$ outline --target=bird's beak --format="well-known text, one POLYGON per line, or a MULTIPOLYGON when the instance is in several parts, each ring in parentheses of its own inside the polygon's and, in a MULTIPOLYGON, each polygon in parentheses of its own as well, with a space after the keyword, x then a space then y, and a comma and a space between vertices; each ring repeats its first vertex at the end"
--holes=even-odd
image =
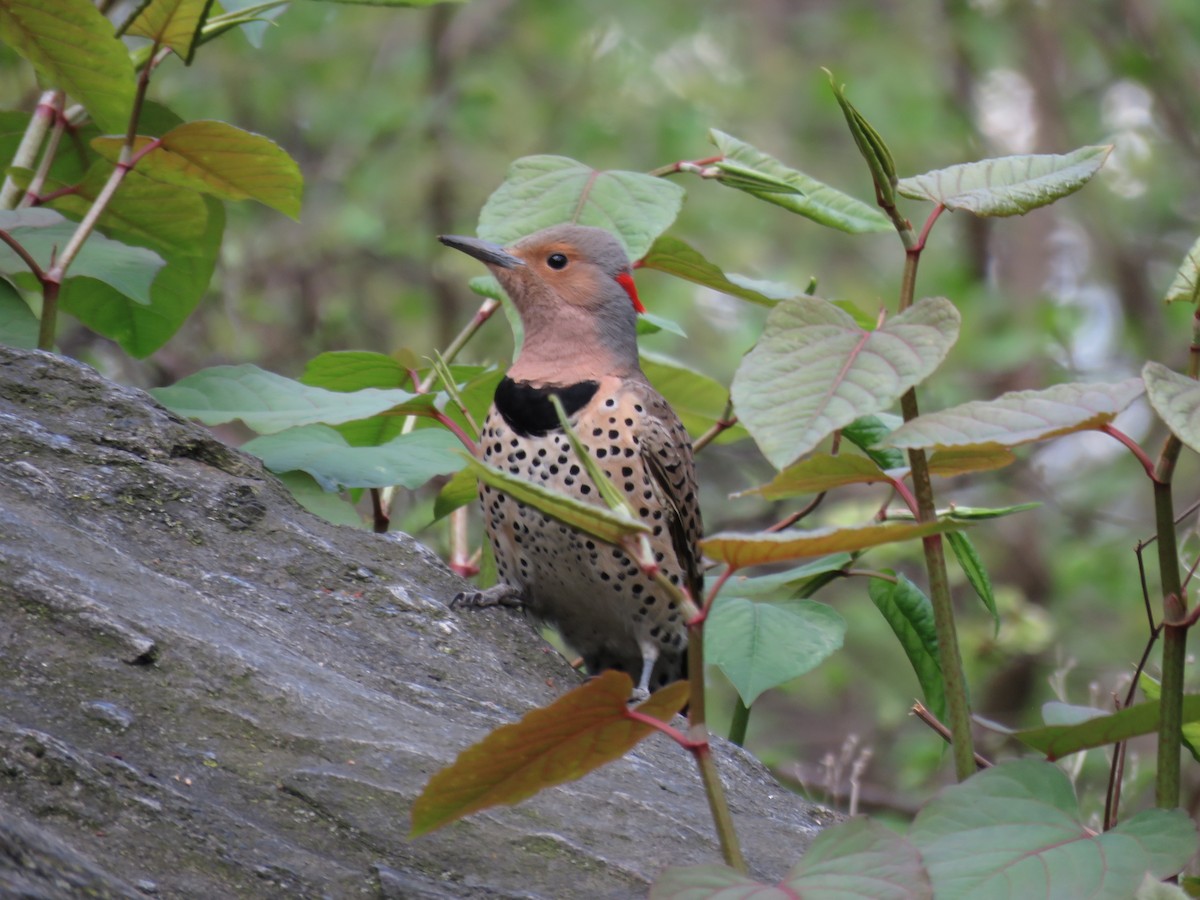
POLYGON ((476 238, 451 235, 442 235, 437 239, 445 245, 459 250, 487 264, 510 269, 525 266, 525 261, 507 252, 501 246, 476 238))

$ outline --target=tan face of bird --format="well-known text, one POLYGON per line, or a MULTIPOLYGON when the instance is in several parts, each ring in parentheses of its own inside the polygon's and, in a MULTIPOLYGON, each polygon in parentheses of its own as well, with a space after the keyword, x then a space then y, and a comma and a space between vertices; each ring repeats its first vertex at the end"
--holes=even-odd
POLYGON ((506 249, 475 238, 442 235, 441 242, 483 261, 501 283, 519 311, 526 332, 523 350, 510 373, 511 377, 543 383, 567 383, 606 374, 625 374, 637 368, 636 313, 642 311, 625 251, 613 236, 602 229, 564 224, 539 231, 506 249))

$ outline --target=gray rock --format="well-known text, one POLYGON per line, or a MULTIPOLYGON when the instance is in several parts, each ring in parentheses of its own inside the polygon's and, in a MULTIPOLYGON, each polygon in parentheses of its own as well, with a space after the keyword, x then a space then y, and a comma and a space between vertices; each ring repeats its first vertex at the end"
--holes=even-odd
MULTIPOLYGON (((483 812, 417 840, 407 838, 410 805, 429 777, 490 730, 550 701, 579 678, 510 610, 452 613, 446 605, 462 584, 432 553, 405 535, 380 536, 327 524, 302 510, 260 464, 158 406, 147 395, 112 384, 81 364, 48 354, 0 348, 0 897, 224 897, 541 898, 641 896, 664 865, 719 862, 704 795, 689 756, 664 738, 651 738, 616 764, 518 805, 483 812)), ((781 789, 751 757, 720 743, 717 756, 744 848, 756 875, 782 877, 829 815, 781 789)))

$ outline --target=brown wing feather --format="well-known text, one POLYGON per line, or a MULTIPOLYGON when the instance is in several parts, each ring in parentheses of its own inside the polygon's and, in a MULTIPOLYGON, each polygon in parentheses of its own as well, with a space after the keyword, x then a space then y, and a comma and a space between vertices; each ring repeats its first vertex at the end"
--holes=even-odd
POLYGON ((662 497, 669 534, 689 590, 697 604, 703 603, 703 578, 698 543, 702 534, 702 525, 691 443, 686 430, 666 401, 655 393, 646 399, 651 426, 646 428, 640 444, 642 458, 662 497))

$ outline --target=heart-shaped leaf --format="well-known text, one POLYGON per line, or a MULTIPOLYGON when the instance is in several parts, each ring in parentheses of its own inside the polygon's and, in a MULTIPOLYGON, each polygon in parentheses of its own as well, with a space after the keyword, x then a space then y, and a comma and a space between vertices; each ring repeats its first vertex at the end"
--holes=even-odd
POLYGON ((650 891, 651 900, 836 900, 932 900, 933 895, 929 876, 915 847, 901 836, 879 823, 862 816, 822 830, 801 860, 778 887, 772 888, 724 866, 672 867, 663 873, 650 891))
POLYGON ((654 241, 674 221, 682 205, 685 190, 672 182, 637 172, 596 170, 567 157, 542 155, 519 158, 510 167, 505 181, 489 198, 480 213, 478 233, 481 238, 506 246, 543 228, 567 222, 605 228, 619 238, 631 260, 638 260, 647 253, 654 241))
POLYGON ((750 705, 765 691, 783 684, 811 670, 842 646, 846 625, 841 616, 828 605, 810 600, 761 603, 733 595, 734 589, 717 597, 706 625, 705 653, 707 662, 720 668, 730 680, 746 706, 750 705))
POLYGON ((891 406, 905 391, 924 380, 938 367, 958 336, 960 317, 954 305, 944 298, 924 298, 874 331, 865 330, 846 312, 820 298, 803 297, 780 303, 769 315, 761 338, 739 366, 731 388, 736 411, 766 457, 780 469, 811 450, 832 431, 891 406))
POLYGON ((465 466, 464 458, 456 452, 463 446, 448 430, 429 429, 403 434, 380 446, 351 446, 341 434, 327 425, 308 425, 258 437, 244 444, 241 449, 258 456, 272 472, 302 471, 310 474, 327 492, 349 488, 383 488, 397 485, 412 489, 418 488, 435 476, 453 473, 465 466))
POLYGON ((1032 760, 1020 760, 993 767, 943 791, 918 814, 907 835, 921 853, 939 900, 1020 900, 1031 897, 1075 897, 1093 900, 1124 900, 1133 896, 1147 871, 1158 879, 1177 873, 1197 850, 1197 829, 1183 810, 1150 809, 1136 815, 1098 835, 1083 824, 1070 781, 1056 765, 1032 760))

